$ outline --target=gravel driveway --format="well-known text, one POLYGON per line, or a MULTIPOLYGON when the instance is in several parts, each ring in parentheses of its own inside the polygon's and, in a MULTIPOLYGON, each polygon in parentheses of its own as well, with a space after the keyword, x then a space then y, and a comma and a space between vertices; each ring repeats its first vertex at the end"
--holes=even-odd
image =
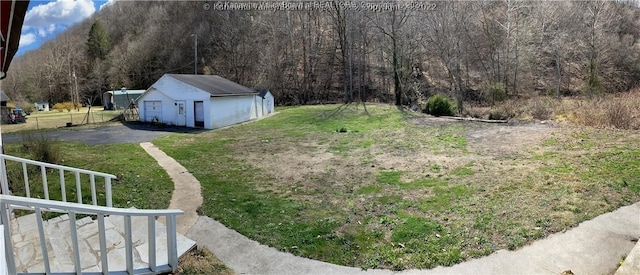
MULTIPOLYGON (((88 145, 111 144, 132 143, 138 143, 150 141, 158 137, 172 133, 191 133, 196 134, 207 130, 182 127, 156 127, 140 124, 117 124, 112 126, 105 126, 94 128, 79 129, 77 128, 65 128, 57 130, 43 132, 41 133, 55 140, 66 141, 78 141, 83 142, 88 145)), ((2 134, 3 143, 7 143, 18 142, 22 141, 22 134, 11 134, 2 134)))

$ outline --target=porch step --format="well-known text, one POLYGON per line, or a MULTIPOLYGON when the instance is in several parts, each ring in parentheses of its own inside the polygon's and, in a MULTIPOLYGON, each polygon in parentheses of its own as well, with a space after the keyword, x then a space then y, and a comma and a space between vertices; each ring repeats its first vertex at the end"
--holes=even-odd
MULTIPOLYGON (((35 214, 31 214, 12 219, 11 224, 11 232, 17 271, 21 273, 44 273, 43 257, 35 214)), ((67 214, 43 222, 46 247, 52 272, 74 272, 75 270, 69 218, 67 214)), ((98 272, 102 271, 101 264, 98 223, 90 217, 84 217, 76 221, 79 244, 81 268, 83 272, 98 272)), ((126 271, 124 216, 110 216, 105 218, 107 253, 109 271, 126 271)), ((146 217, 132 217, 132 234, 134 261, 134 269, 147 268, 149 260, 147 238, 148 226, 146 217)), ((156 220, 156 262, 158 266, 167 265, 167 241, 165 225, 156 220)), ((177 238, 177 247, 178 257, 180 257, 195 246, 195 242, 178 233, 177 238)))

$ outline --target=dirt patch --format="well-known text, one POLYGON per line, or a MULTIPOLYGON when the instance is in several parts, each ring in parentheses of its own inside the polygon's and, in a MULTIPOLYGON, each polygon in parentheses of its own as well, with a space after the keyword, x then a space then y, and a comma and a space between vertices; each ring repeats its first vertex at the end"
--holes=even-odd
MULTIPOLYGON (((261 145, 262 150, 246 150, 242 158, 269 173, 281 185, 288 185, 292 188, 304 188, 309 190, 324 189, 328 183, 334 188, 350 191, 360 184, 368 184, 375 181, 375 175, 381 171, 403 171, 402 180, 407 181, 446 174, 453 169, 472 163, 478 163, 475 170, 495 170, 493 161, 514 157, 534 150, 560 128, 546 123, 534 122, 501 124, 463 121, 434 117, 410 117, 408 121, 417 126, 412 132, 400 132, 387 136, 373 135, 372 146, 365 148, 350 148, 347 155, 332 151, 329 144, 312 141, 298 141, 295 146, 283 146, 283 144, 265 144, 279 149, 272 151, 261 145), (462 149, 440 149, 442 144, 426 145, 421 141, 433 139, 432 133, 423 129, 443 128, 453 126, 462 126, 460 133, 466 141, 467 154, 460 154, 462 149), (271 161, 263 161, 265 151, 276 152, 270 155, 271 161), (325 182, 315 182, 322 177, 325 182), (317 184, 325 186, 313 186, 317 184)), ((248 144, 238 144, 238 148, 244 146, 251 146, 248 144)))
POLYGON ((551 137, 552 133, 559 130, 560 128, 548 122, 533 121, 529 122, 491 123, 468 121, 461 121, 444 118, 434 117, 419 117, 407 120, 416 125, 426 127, 440 127, 450 125, 460 125, 465 128, 465 133, 470 149, 482 155, 497 158, 518 154, 523 151, 537 146, 545 140, 551 137))
POLYGON ((341 166, 339 162, 332 153, 322 152, 321 150, 313 151, 301 152, 293 148, 292 150, 272 155, 277 161, 262 164, 262 168, 268 171, 277 171, 274 175, 278 181, 287 182, 293 185, 300 182, 313 177, 313 174, 333 170, 341 166))
POLYGON ((412 181, 421 178, 435 177, 456 167, 462 166, 477 159, 472 157, 455 157, 447 155, 435 154, 427 150, 422 150, 420 151, 416 151, 412 156, 408 157, 399 156, 391 154, 383 154, 376 156, 375 160, 380 166, 380 171, 387 171, 392 170, 404 172, 400 178, 404 181, 412 181))
POLYGON ((524 151, 537 147, 545 140, 551 137, 552 133, 559 129, 547 123, 535 122, 528 123, 512 124, 501 124, 475 125, 468 130, 467 135, 471 147, 481 152, 485 152, 495 157, 508 156, 519 154, 524 151))
POLYGON ((260 189, 266 189, 285 196, 295 195, 306 200, 319 200, 332 199, 331 192, 352 192, 372 175, 373 166, 357 158, 340 155, 331 151, 329 147, 312 141, 301 142, 296 146, 282 146, 282 144, 273 145, 280 149, 269 156, 270 161, 264 161, 264 155, 254 150, 247 150, 242 159, 256 166, 275 180, 260 185, 260 189))

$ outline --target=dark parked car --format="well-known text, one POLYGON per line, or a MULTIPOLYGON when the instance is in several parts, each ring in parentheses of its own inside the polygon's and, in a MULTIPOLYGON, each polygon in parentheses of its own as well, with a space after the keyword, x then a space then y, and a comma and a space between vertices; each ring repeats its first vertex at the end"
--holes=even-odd
POLYGON ((26 121, 26 116, 25 112, 22 109, 18 108, 14 108, 10 114, 10 119, 11 123, 25 123, 26 121))

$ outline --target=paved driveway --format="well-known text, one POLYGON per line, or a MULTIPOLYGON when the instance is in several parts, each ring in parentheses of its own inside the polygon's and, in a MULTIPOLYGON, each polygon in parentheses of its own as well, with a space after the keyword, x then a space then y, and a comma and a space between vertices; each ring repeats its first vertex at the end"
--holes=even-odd
MULTIPOLYGON (((190 133, 197 134, 206 130, 181 127, 153 127, 148 125, 136 124, 119 124, 112 126, 106 126, 94 128, 78 129, 70 128, 68 129, 64 128, 57 130, 42 132, 42 134, 53 139, 63 141, 78 141, 83 142, 88 145, 111 144, 132 143, 138 143, 150 141, 158 137, 172 133, 190 133)), ((23 138, 23 134, 2 134, 3 143, 21 142, 23 138)), ((36 135, 40 135, 40 133, 33 133, 36 135)))

